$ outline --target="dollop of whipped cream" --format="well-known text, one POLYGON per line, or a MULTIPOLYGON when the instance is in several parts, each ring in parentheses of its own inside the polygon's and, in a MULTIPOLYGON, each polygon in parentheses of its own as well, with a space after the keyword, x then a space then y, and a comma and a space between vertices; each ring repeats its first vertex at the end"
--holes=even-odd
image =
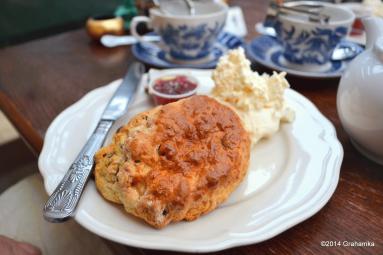
POLYGON ((219 101, 232 107, 241 118, 245 128, 250 135, 253 145, 257 143, 260 139, 269 137, 279 130, 280 122, 289 122, 293 121, 295 115, 293 110, 287 106, 284 97, 284 90, 290 86, 285 78, 286 72, 278 73, 274 72, 272 76, 265 74, 259 75, 258 73, 251 70, 250 61, 246 59, 243 48, 239 48, 234 50, 229 51, 225 56, 221 57, 216 68, 213 72, 212 76, 215 86, 210 94, 219 101))

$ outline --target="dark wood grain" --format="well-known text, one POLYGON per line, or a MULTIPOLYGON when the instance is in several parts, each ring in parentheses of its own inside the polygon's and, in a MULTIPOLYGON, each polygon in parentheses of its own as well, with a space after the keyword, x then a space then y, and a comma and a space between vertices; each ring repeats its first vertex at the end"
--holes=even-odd
MULTIPOLYGON (((90 42, 83 30, 78 30, 42 40, 0 50, 0 106, 35 150, 40 151, 44 134, 54 117, 89 91, 122 76, 132 59, 129 47, 123 47, 112 49, 106 49, 97 44, 90 42)), ((313 217, 270 240, 262 243, 226 250, 216 254, 383 254, 383 167, 376 164, 361 156, 350 143, 349 138, 341 126, 336 109, 336 93, 339 80, 313 80, 288 77, 292 87, 310 99, 335 126, 345 153, 339 184, 334 195, 325 207, 313 217), (373 241, 376 247, 321 247, 320 241, 373 241)), ((249 31, 248 40, 255 36, 254 24, 264 18, 267 1, 259 1, 231 0, 231 4, 242 6, 249 31)), ((124 247, 132 253, 151 254, 183 254, 124 247)), ((121 246, 116 245, 116 254, 121 254, 121 246)), ((259 72, 268 71, 258 66, 254 66, 259 72)))
POLYGON ((123 47, 111 49, 106 49, 90 40, 83 29, 77 31, 65 33, 46 39, 34 41, 24 44, 0 50, 0 105, 7 115, 13 122, 20 132, 36 151, 40 151, 44 134, 51 121, 63 110, 91 90, 107 83, 122 76, 132 58, 129 48, 123 47))
POLYGON ((27 176, 37 171, 36 156, 27 148, 22 140, 19 138, 0 145, 0 160, 1 164, 0 173, 0 194, 8 188, 27 176))

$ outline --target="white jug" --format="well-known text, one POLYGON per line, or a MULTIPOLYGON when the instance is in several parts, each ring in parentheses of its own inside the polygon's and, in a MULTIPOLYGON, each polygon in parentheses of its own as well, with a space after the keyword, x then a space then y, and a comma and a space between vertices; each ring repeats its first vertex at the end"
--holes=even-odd
POLYGON ((337 107, 339 116, 343 126, 349 135, 354 146, 364 155, 378 163, 383 164, 383 19, 375 17, 368 17, 363 20, 367 35, 366 50, 352 61, 342 76, 338 90, 337 99, 337 107))

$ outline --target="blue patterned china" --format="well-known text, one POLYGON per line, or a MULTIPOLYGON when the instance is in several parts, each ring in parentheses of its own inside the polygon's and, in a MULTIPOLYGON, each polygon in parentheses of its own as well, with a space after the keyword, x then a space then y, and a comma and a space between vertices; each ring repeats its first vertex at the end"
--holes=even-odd
POLYGON ((135 57, 142 62, 154 66, 164 68, 173 68, 182 67, 195 68, 210 69, 215 67, 219 58, 228 50, 237 48, 244 44, 242 39, 226 32, 221 32, 218 37, 217 40, 210 51, 211 52, 210 57, 205 59, 198 62, 174 62, 169 56, 167 52, 162 49, 159 45, 143 42, 145 43, 137 43, 132 46, 132 52, 135 57))
POLYGON ((167 56, 171 61, 181 63, 202 62, 212 58, 212 51, 219 35, 222 31, 225 24, 228 9, 227 5, 220 1, 200 1, 195 3, 195 15, 189 15, 182 13, 171 12, 171 13, 162 11, 156 8, 150 9, 149 14, 150 17, 140 16, 133 19, 131 25, 131 34, 141 41, 141 37, 137 32, 137 25, 142 22, 153 28, 156 33, 161 36, 162 42, 156 46, 161 47, 162 51, 166 52, 167 56))
MULTIPOLYGON (((352 59, 337 61, 330 61, 324 65, 322 65, 322 68, 308 71, 309 70, 302 70, 301 65, 293 65, 284 58, 283 51, 284 51, 283 46, 275 37, 264 35, 256 38, 246 45, 246 53, 250 60, 272 69, 279 71, 284 71, 291 75, 312 78, 333 78, 340 77, 345 68, 352 59)), ((359 55, 364 49, 360 45, 346 40, 343 40, 337 45, 341 47, 353 47, 359 55)))
MULTIPOLYGON (((350 30, 355 17, 351 10, 329 3, 321 3, 322 7, 320 13, 329 16, 328 22, 325 21, 319 22, 310 21, 308 17, 302 15, 286 14, 279 14, 274 25, 278 40, 283 47, 282 53, 287 65, 291 65, 294 70, 298 68, 305 71, 322 70, 327 70, 330 64, 330 59, 334 49, 347 35, 350 30)), ((291 7, 298 7, 304 5, 306 6, 314 3, 309 1, 288 2, 284 5, 291 7)))

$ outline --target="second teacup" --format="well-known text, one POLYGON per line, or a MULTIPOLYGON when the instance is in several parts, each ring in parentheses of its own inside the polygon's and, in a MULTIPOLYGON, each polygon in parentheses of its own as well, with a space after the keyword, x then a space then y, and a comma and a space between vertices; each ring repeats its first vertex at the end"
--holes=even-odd
MULTIPOLYGON (((277 19, 275 26, 277 37, 283 47, 283 55, 287 63, 302 70, 311 70, 319 69, 330 62, 331 56, 333 51, 340 41, 346 37, 349 32, 355 17, 352 11, 334 4, 324 3, 319 3, 323 6, 321 13, 329 16, 328 22, 314 22, 309 20, 309 18, 301 15, 285 14, 280 14, 277 19)), ((300 5, 308 5, 313 4, 318 5, 318 2, 306 1, 288 2, 285 6, 296 7, 300 5)))
POLYGON ((212 49, 217 40, 219 34, 222 30, 225 24, 228 9, 227 5, 219 1, 210 2, 211 4, 205 4, 196 2, 196 11, 195 15, 190 15, 169 13, 165 13, 156 8, 150 9, 149 14, 150 17, 140 16, 133 18, 131 25, 131 34, 141 41, 141 37, 137 32, 137 25, 142 22, 147 23, 148 27, 153 28, 155 32, 161 36, 162 41, 157 45, 167 52, 171 60, 178 62, 200 61, 209 57, 212 49))

